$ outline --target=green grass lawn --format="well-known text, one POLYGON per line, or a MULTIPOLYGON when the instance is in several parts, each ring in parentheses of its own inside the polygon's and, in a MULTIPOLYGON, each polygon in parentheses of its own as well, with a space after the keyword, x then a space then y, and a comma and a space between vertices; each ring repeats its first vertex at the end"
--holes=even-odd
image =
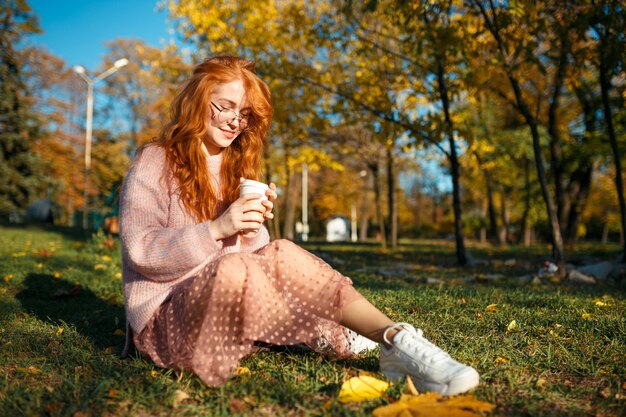
MULTIPOLYGON (((120 359, 118 355, 124 339, 124 321, 119 242, 101 234, 90 236, 60 228, 49 229, 0 227, 0 416, 193 416, 197 415, 314 416, 351 416, 370 415, 373 409, 388 402, 386 398, 346 405, 335 401, 343 380, 363 370, 378 372, 377 351, 349 361, 332 361, 313 354, 291 351, 263 352, 242 362, 248 370, 219 388, 208 388, 194 375, 160 369, 139 358, 120 359)), ((427 337, 460 360, 478 368, 482 383, 474 393, 479 399, 497 404, 493 416, 538 416, 569 415, 626 416, 626 285, 622 282, 586 286, 555 282, 521 283, 517 277, 537 271, 548 251, 546 247, 520 248, 496 248, 483 245, 470 246, 473 257, 489 260, 489 264, 465 270, 454 266, 454 247, 448 242, 421 241, 404 243, 398 250, 386 251, 374 245, 338 245, 310 243, 305 245, 354 280, 355 286, 396 321, 408 321, 423 329, 427 337), (497 273, 507 278, 493 281, 479 278, 497 273), (428 278, 443 280, 438 284, 427 283, 428 278), (508 330, 513 319, 518 326, 508 330)), ((620 249, 616 246, 587 245, 569 253, 572 261, 615 259, 620 249)), ((404 387, 396 384, 388 393, 390 398, 398 398, 404 387)))

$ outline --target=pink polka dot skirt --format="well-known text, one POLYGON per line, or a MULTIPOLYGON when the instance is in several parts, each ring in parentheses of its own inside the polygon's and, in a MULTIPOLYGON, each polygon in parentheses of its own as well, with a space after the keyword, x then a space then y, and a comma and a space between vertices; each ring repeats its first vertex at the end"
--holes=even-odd
POLYGON ((363 297, 353 288, 351 281, 317 257, 287 240, 276 240, 252 254, 228 254, 211 263, 198 275, 182 283, 159 308, 142 332, 134 335, 135 346, 144 355, 152 359, 160 367, 192 370, 209 386, 221 385, 233 374, 240 360, 258 349, 255 342, 277 345, 292 345, 304 343, 314 350, 333 357, 346 358, 350 356, 350 342, 347 330, 338 324, 344 306, 363 297))

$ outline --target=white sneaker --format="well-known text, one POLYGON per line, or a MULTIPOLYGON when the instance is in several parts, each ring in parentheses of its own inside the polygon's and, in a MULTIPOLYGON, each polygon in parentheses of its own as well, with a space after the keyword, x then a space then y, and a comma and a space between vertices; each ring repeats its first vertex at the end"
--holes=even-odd
POLYGON ((479 383, 479 375, 475 369, 454 360, 445 352, 424 338, 421 330, 417 330, 408 323, 397 323, 385 330, 383 338, 392 347, 388 348, 381 344, 380 370, 393 381, 397 381, 409 374, 418 391, 423 392, 431 391, 448 396, 459 394, 475 388, 479 383), (392 341, 388 341, 387 334, 388 330, 399 328, 392 341))
POLYGON ((348 338, 349 344, 349 348, 350 352, 354 354, 358 354, 373 350, 378 347, 378 343, 375 342, 351 330, 346 328, 346 334, 348 338))

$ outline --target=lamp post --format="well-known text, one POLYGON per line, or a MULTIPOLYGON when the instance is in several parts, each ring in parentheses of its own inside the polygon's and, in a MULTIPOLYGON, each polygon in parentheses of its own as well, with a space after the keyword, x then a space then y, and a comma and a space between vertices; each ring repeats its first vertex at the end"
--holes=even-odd
MULTIPOLYGON (((357 210, 356 203, 357 202, 353 201, 351 207, 351 241, 355 243, 358 239, 357 232, 357 210)), ((360 170, 358 177, 359 179, 363 178, 367 175, 367 171, 363 170, 361 172, 360 170)))
POLYGON ((303 225, 302 240, 304 242, 308 241, 309 234, 308 213, 308 167, 307 163, 303 163, 302 166, 302 221, 303 225))
POLYGON ((129 63, 125 57, 114 62, 113 66, 108 69, 104 72, 92 79, 88 77, 85 68, 79 65, 73 67, 74 72, 78 74, 87 84, 88 88, 87 101, 86 131, 85 140, 85 173, 84 198, 83 229, 86 230, 88 226, 88 189, 91 164, 92 127, 93 109, 93 85, 97 82, 109 76, 129 63))

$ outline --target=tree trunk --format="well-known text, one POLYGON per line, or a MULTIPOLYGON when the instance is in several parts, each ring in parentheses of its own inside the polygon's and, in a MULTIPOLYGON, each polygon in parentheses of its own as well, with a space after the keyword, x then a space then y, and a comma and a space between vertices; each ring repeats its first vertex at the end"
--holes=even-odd
POLYGON ((614 130, 613 123, 612 114, 609 97, 610 85, 609 74, 609 70, 606 66, 605 59, 600 59, 600 74, 601 94, 607 131, 613 155, 616 173, 615 176, 615 182, 617 190, 621 219, 621 242, 623 246, 622 262, 626 263, 626 245, 624 237, 626 234, 626 204, 624 198, 624 189, 622 177, 622 172, 621 159, 616 134, 614 130))
POLYGON ((397 198, 396 187, 395 166, 395 162, 392 148, 387 146, 386 151, 387 171, 388 205, 388 209, 390 224, 389 244, 391 248, 396 248, 398 245, 398 221, 397 198))
POLYGON ((453 188, 453 199, 454 221, 456 248, 457 263, 461 266, 467 265, 468 260, 466 250, 464 244, 464 240, 461 201, 460 184, 460 166, 457 155, 456 145, 454 137, 454 128, 452 120, 450 116, 450 105, 445 77, 443 64, 440 57, 438 57, 437 75, 440 98, 443 106, 446 129, 446 136, 448 137, 449 149, 449 153, 448 158, 450 163, 453 188))
POLYGON ((561 94, 568 60, 567 61, 569 47, 567 32, 560 28, 561 32, 559 36, 561 42, 559 56, 548 113, 548 131, 550 138, 550 152, 551 158, 550 165, 553 174, 555 186, 555 196, 557 207, 557 216, 561 230, 566 228, 569 211, 571 206, 569 198, 565 191, 563 168, 562 140, 558 124, 558 113, 561 94))
POLYGON ((522 243, 526 247, 530 246, 531 227, 530 227, 528 219, 530 211, 531 205, 531 198, 530 165, 530 161, 524 157, 525 190, 525 194, 524 209, 522 217, 520 224, 520 235, 517 243, 522 243))
MULTIPOLYGON (((596 165, 595 156, 588 156, 580 166, 571 174, 568 186, 568 194, 570 195, 571 207, 566 227, 564 231, 564 238, 566 243, 573 244, 577 238, 577 230, 580 223, 582 214, 586 206, 590 192, 593 174, 596 165)), ((583 111, 585 130, 585 137, 591 138, 595 134, 597 127, 598 115, 601 105, 601 100, 594 100, 594 93, 583 84, 574 90, 583 111)))
MULTIPOLYGON (((565 270, 564 246, 559 222, 549 190, 541 153, 540 139, 538 129, 533 117, 528 111, 525 105, 522 101, 528 117, 527 122, 529 125, 533 139, 533 146, 535 157, 535 161, 538 177, 546 207, 547 215, 550 223, 552 235, 553 255, 554 261, 559 266, 559 275, 564 276, 565 270)), ((522 99, 520 94, 520 101, 522 99)))
POLYGON ((498 227, 497 218, 494 200, 493 195, 493 186, 492 182, 491 175, 487 173, 485 173, 486 180, 487 184, 487 198, 488 202, 489 224, 489 228, 492 241, 498 245, 502 245, 502 241, 498 232, 498 227))
POLYGON ((376 213, 379 230, 380 238, 382 247, 385 248, 387 247, 385 227, 384 217, 383 212, 382 196, 380 183, 379 166, 379 162, 374 164, 368 164, 368 167, 372 173, 372 177, 375 196, 376 213))
POLYGON ((520 85, 513 73, 512 69, 507 63, 504 57, 508 54, 502 40, 497 15, 494 9, 492 19, 490 19, 485 10, 483 4, 479 1, 474 0, 473 4, 478 7, 483 17, 487 27, 498 44, 498 48, 501 55, 504 69, 512 87, 515 96, 517 107, 520 112, 523 116, 531 132, 533 143, 533 149, 538 178, 545 203, 547 214, 551 228, 554 261, 559 266, 559 276, 564 277, 566 272, 565 267, 564 249, 562 236, 557 214, 555 208, 549 189, 543 161, 540 137, 536 120, 530 111, 523 97, 520 85))
POLYGON ((364 242, 367 240, 368 230, 368 221, 367 198, 367 193, 365 188, 362 194, 361 207, 361 211, 359 231, 359 242, 364 242))
MULTIPOLYGON (((492 242, 498 245, 502 244, 498 230, 497 216, 495 206, 493 194, 493 180, 491 174, 488 170, 483 169, 482 171, 485 180, 487 196, 487 200, 489 220, 489 235, 492 242)), ((474 152, 475 157, 480 167, 482 163, 480 155, 476 152, 474 152)), ((487 131, 487 135, 489 138, 489 131, 485 125, 485 130, 487 131)))
POLYGON ((585 165, 580 167, 572 173, 570 181, 566 191, 569 196, 570 206, 564 232, 564 238, 566 243, 571 244, 575 243, 577 239, 577 231, 581 220, 582 214, 587 203, 590 192, 593 172, 593 164, 585 165))
MULTIPOLYGON (((481 221, 481 223, 479 231, 479 241, 484 244, 487 240, 487 229, 485 226, 483 221, 481 221)), ((483 219, 485 218, 488 211, 488 204, 489 204, 486 199, 482 199, 481 210, 481 218, 483 219)))
POLYGON ((603 227, 602 235, 601 239, 601 243, 603 244, 607 244, 608 243, 609 229, 609 224, 608 220, 605 220, 603 227))
POLYGON ((287 178, 287 183, 285 197, 285 220, 284 220, 282 236, 287 239, 292 240, 294 239, 294 227, 295 219, 296 199, 299 194, 297 190, 298 181, 296 179, 296 174, 286 166, 287 178))
POLYGON ((509 244, 510 226, 510 214, 508 204, 509 198, 509 194, 507 190, 503 190, 501 194, 501 218, 500 241, 504 244, 509 244))

